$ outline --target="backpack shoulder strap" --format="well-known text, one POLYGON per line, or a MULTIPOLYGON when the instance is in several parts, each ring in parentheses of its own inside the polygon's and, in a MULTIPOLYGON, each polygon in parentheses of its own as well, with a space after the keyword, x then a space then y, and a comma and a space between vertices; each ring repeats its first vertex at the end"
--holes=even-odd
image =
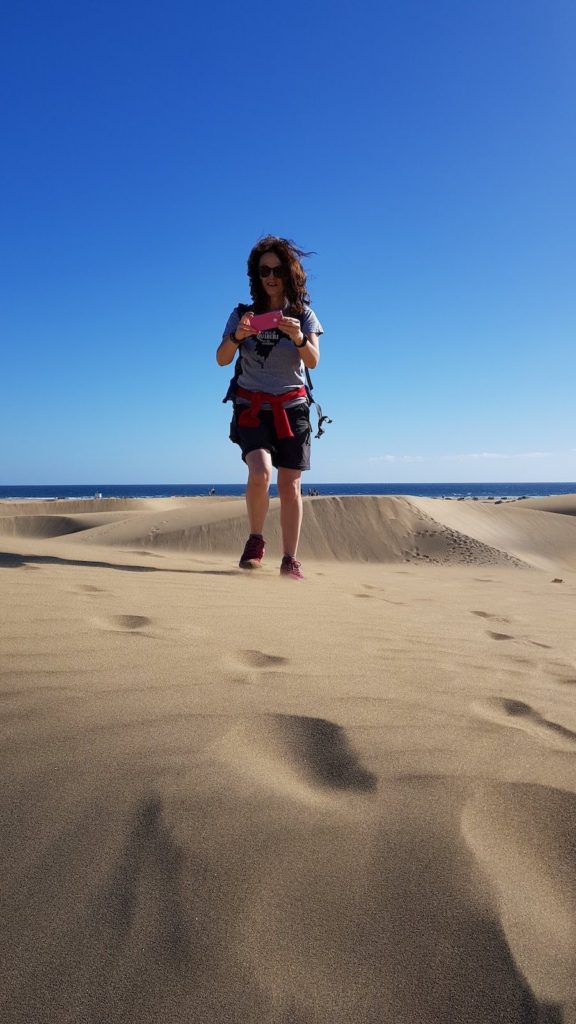
MULTIPOLYGON (((226 394, 223 399, 223 403, 230 401, 234 402, 238 386, 238 379, 242 370, 242 363, 241 354, 242 342, 238 347, 238 352, 233 375, 230 381, 226 394)), ((248 311, 252 308, 249 304, 238 303, 235 310, 240 318, 248 311)))

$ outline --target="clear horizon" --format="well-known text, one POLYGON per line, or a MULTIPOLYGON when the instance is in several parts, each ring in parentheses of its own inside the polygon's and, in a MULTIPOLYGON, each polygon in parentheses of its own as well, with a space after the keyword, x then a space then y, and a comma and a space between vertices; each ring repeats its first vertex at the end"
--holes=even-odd
POLYGON ((217 3, 196 9, 180 0, 134 6, 121 0, 86 6, 58 0, 50 6, 14 5, 2 13, 3 47, 0 86, 10 100, 0 113, 3 144, 3 210, 0 216, 0 329, 5 387, 0 413, 0 485, 26 487, 29 480, 219 479, 223 483, 242 480, 245 470, 228 437, 230 407, 221 403, 232 369, 216 366, 215 351, 231 307, 247 298, 246 258, 256 239, 269 232, 290 237, 313 254, 307 262, 312 304, 325 329, 314 393, 334 422, 313 446, 312 468, 302 482, 427 483, 491 482, 554 482, 576 478, 576 433, 573 392, 576 375, 576 190, 576 67, 572 56, 576 9, 565 1, 462 4, 455 0, 407 0, 403 5, 369 2, 360 10, 298 0, 286 11, 255 1, 247 12, 217 3), (240 53, 247 53, 247 72, 232 74, 240 53))
MULTIPOLYGON (((576 485, 576 481, 568 480, 516 480, 510 479, 470 480, 445 480, 431 481, 419 480, 365 481, 337 480, 321 481, 303 476, 302 483, 303 488, 317 484, 324 486, 383 486, 388 487, 412 485, 437 487, 442 485, 449 486, 483 486, 505 484, 518 485, 557 486, 576 485)), ((188 482, 180 481, 157 482, 145 481, 99 481, 65 482, 61 481, 45 483, 34 482, 22 484, 9 483, 0 485, 0 489, 4 490, 11 487, 26 489, 34 487, 50 488, 61 487, 87 487, 94 488, 123 486, 130 487, 192 487, 231 486, 236 487, 245 486, 246 480, 222 481, 210 479, 203 481, 196 480, 188 482)))

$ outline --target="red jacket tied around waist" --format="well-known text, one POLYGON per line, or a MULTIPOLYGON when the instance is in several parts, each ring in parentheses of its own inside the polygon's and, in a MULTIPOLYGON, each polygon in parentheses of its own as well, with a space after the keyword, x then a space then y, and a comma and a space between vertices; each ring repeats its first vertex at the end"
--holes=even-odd
POLYGON ((243 409, 238 418, 238 424, 243 427, 256 427, 260 426, 259 413, 264 402, 270 404, 273 413, 275 430, 279 439, 294 437, 286 411, 285 406, 294 399, 306 396, 306 390, 304 386, 276 395, 260 392, 249 391, 239 386, 237 390, 237 395, 250 401, 250 405, 243 409))

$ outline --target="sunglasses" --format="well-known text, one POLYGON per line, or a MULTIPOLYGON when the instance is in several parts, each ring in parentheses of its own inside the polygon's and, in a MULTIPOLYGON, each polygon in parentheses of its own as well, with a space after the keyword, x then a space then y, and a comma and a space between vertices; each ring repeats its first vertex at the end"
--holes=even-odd
POLYGON ((260 277, 265 278, 271 274, 275 277, 279 279, 283 277, 283 269, 281 265, 276 266, 272 267, 266 265, 262 265, 259 269, 259 273, 260 277))

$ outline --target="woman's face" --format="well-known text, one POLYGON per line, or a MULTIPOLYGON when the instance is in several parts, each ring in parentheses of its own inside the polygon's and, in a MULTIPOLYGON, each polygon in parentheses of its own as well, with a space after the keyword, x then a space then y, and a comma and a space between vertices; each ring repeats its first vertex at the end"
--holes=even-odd
POLYGON ((271 303, 271 308, 281 308, 284 296, 284 279, 282 273, 274 274, 273 270, 280 272, 282 268, 282 263, 278 256, 273 252, 266 252, 260 257, 259 266, 259 273, 261 282, 265 292, 271 303))

